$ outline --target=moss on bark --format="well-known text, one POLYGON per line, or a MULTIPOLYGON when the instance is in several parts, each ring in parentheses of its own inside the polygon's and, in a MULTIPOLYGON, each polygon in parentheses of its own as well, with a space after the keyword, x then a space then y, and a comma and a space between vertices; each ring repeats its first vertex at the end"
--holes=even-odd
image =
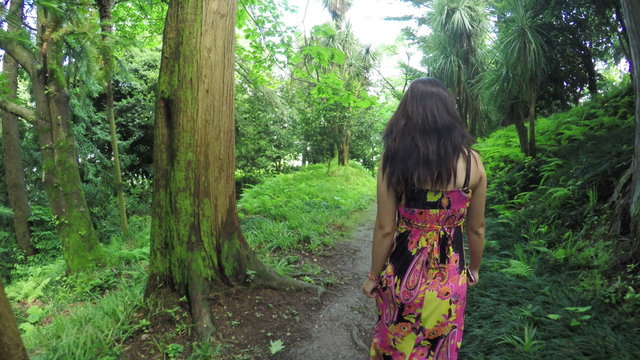
POLYGON ((193 317, 199 337, 207 337, 213 329, 208 301, 209 292, 216 286, 246 285, 248 269, 258 272, 254 284, 264 279, 267 286, 286 288, 310 286, 291 279, 284 280, 262 265, 249 248, 241 232, 236 212, 235 189, 234 118, 233 114, 235 2, 220 0, 204 2, 197 0, 186 0, 170 3, 166 19, 156 112, 154 148, 154 188, 152 204, 150 274, 147 296, 162 293, 165 287, 189 298, 193 317))
POLYGON ((93 226, 84 194, 78 166, 78 159, 72 132, 71 119, 70 98, 66 91, 64 80, 58 73, 62 66, 62 38, 50 36, 61 27, 62 21, 57 13, 48 11, 38 6, 38 31, 37 36, 41 51, 37 52, 38 70, 31 75, 37 111, 42 121, 35 123, 43 162, 43 176, 45 191, 58 222, 58 228, 68 272, 82 271, 100 262, 104 255, 97 238, 97 234, 93 226))
POLYGON ((0 359, 15 360, 24 360, 28 359, 27 353, 20 336, 16 320, 11 309, 11 307, 4 290, 1 279, 0 280, 0 359))

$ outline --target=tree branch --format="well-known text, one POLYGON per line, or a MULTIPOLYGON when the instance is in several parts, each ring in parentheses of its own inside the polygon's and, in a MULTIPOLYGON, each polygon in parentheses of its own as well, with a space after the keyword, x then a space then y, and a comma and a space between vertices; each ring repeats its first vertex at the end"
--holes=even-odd
POLYGON ((23 119, 24 120, 33 123, 40 121, 40 119, 35 110, 27 107, 16 104, 16 103, 0 97, 0 109, 8 112, 23 119))
POLYGON ((36 60, 34 54, 12 36, 13 34, 3 30, 0 30, 0 48, 1 48, 18 62, 27 72, 31 77, 33 74, 36 60))

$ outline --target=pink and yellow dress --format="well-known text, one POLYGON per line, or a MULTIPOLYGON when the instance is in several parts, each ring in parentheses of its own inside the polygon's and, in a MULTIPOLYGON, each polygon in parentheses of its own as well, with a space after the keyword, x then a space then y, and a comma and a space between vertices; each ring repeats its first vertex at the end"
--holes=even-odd
POLYGON ((370 351, 371 359, 416 360, 421 359, 457 359, 463 333, 467 286, 467 271, 465 264, 462 226, 470 203, 471 191, 467 189, 469 180, 469 161, 467 161, 467 171, 463 189, 441 192, 419 189, 405 193, 405 204, 398 208, 399 222, 394 247, 379 281, 376 298, 379 317, 375 325, 372 345, 370 351))

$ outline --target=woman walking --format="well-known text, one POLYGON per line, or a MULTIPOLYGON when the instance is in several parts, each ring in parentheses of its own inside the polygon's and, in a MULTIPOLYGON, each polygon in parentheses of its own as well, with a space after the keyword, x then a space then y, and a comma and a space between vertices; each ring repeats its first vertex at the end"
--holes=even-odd
POLYGON ((486 175, 479 155, 470 148, 472 140, 460 118, 453 99, 441 82, 430 77, 413 81, 384 131, 383 139, 385 147, 378 175, 377 195, 378 207, 373 239, 371 269, 361 291, 376 300, 379 317, 375 325, 370 353, 371 359, 457 359, 463 333, 467 285, 475 285, 479 279, 479 269, 484 247, 484 212, 486 193, 486 175), (467 265, 464 253, 463 230, 466 230, 470 257, 467 265))

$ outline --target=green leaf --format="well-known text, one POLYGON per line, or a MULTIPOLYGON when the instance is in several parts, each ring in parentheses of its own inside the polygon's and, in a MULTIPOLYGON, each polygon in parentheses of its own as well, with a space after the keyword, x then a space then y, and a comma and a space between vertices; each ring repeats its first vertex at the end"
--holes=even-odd
POLYGON ((44 311, 40 306, 34 305, 29 308, 26 311, 28 315, 27 320, 29 323, 34 324, 41 320, 43 313, 44 315, 44 311))
POLYGON ((557 314, 548 314, 547 317, 553 320, 558 320, 561 316, 557 314))
POLYGON ((269 350, 272 355, 273 355, 285 349, 285 348, 284 344, 282 340, 271 340, 270 343, 269 350))
POLYGON ((578 312, 585 312, 591 309, 593 307, 591 306, 587 306, 585 307, 565 307, 564 309, 569 311, 578 312))
POLYGON ((23 322, 18 326, 20 330, 27 334, 31 332, 35 331, 35 326, 32 324, 28 322, 23 322))

